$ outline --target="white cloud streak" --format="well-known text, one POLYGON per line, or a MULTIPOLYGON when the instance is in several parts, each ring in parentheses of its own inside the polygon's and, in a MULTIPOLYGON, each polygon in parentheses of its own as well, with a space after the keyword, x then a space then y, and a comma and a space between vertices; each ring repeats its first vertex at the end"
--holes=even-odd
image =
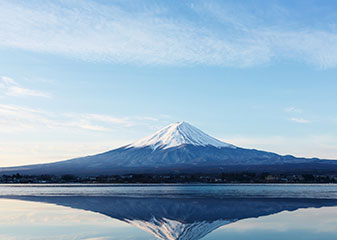
POLYGON ((0 104, 0 132, 7 132, 7 133, 37 130, 41 131, 45 130, 62 129, 68 129, 72 131, 77 129, 95 131, 112 131, 121 127, 128 127, 145 124, 143 122, 152 123, 158 120, 150 117, 139 118, 141 117, 120 117, 120 118, 108 115, 85 113, 59 113, 49 112, 31 108, 16 105, 0 104))
POLYGON ((88 113, 67 113, 47 111, 18 105, 0 104, 0 166, 14 166, 28 164, 48 162, 95 154, 128 144, 134 140, 134 128, 151 128, 163 121, 153 117, 141 116, 118 117, 106 114, 88 113))
POLYGON ((303 112, 302 109, 297 108, 292 106, 285 108, 284 111, 289 113, 293 113, 300 114, 303 112))
POLYGON ((303 118, 290 118, 290 120, 297 123, 304 124, 311 123, 311 121, 303 118))
POLYGON ((17 82, 11 78, 4 76, 3 75, 0 79, 0 91, 2 91, 5 95, 9 96, 20 97, 31 97, 29 96, 36 97, 42 97, 49 98, 51 97, 50 94, 40 91, 27 88, 23 87, 17 82))
POLYGON ((272 27, 248 24, 253 16, 243 15, 233 6, 220 6, 217 12, 210 8, 196 7, 200 2, 193 3, 193 7, 185 5, 187 11, 194 11, 199 21, 194 21, 185 16, 170 14, 170 6, 160 6, 152 4, 137 8, 135 3, 126 10, 122 7, 112 2, 104 5, 93 1, 84 0, 82 1, 32 1, 28 2, 8 1, 0 1, 0 47, 18 49, 63 55, 89 61, 100 61, 114 63, 169 65, 204 64, 237 67, 248 67, 268 63, 274 60, 289 59, 312 64, 321 68, 331 68, 337 66, 337 33, 320 29, 303 28, 285 28, 281 26, 272 27), (218 28, 212 28, 201 20, 205 18, 210 19, 215 19, 212 25, 218 25, 218 28))
POLYGON ((307 124, 313 122, 309 120, 302 117, 300 117, 303 112, 303 110, 292 106, 291 106, 284 109, 285 112, 291 115, 295 115, 297 117, 292 117, 287 120, 289 120, 296 123, 303 124, 307 124))

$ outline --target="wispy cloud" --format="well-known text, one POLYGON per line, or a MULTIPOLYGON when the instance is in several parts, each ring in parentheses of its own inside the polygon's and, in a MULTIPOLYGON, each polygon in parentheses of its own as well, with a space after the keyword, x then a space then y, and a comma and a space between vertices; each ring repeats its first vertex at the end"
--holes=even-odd
MULTIPOLYGON (((241 6, 226 4, 216 1, 209 3, 196 2, 192 4, 183 3, 179 6, 191 14, 179 14, 169 2, 163 3, 147 2, 140 5, 132 1, 123 3, 117 2, 111 2, 107 4, 86 0, 81 1, 31 1, 27 2, 19 1, 0 1, 0 46, 10 48, 64 55, 90 61, 101 61, 115 63, 155 64, 169 65, 202 64, 241 67, 247 67, 262 64, 281 59, 291 59, 325 68, 337 67, 337 32, 324 29, 316 29, 304 26, 296 27, 278 21, 273 25, 263 24, 265 12, 257 11, 254 16, 241 6)), ((287 17, 287 10, 277 6, 270 11, 276 16, 273 20, 287 17)))
POLYGON ((51 126, 55 126, 56 123, 48 117, 49 113, 39 110, 20 106, 16 105, 0 104, 0 132, 8 132, 28 130, 32 129, 36 129, 40 126, 48 127, 51 126))
POLYGON ((297 123, 304 124, 311 123, 311 121, 303 118, 290 118, 290 120, 297 123))
POLYGON ((289 114, 287 115, 292 115, 292 117, 286 119, 300 124, 307 124, 312 122, 312 121, 302 117, 303 110, 299 108, 292 106, 285 108, 284 111, 289 114))
POLYGON ((0 104, 0 132, 11 132, 22 131, 37 130, 42 131, 46 129, 68 129, 72 131, 78 129, 94 131, 111 131, 123 127, 128 127, 140 125, 147 123, 151 124, 157 121, 157 118, 147 117, 141 118, 137 116, 133 117, 116 117, 103 114, 81 113, 60 113, 50 112, 32 108, 16 105, 0 104))
POLYGON ((301 109, 295 107, 292 106, 285 108, 284 111, 290 113, 294 113, 299 114, 303 112, 302 109, 301 109))
POLYGON ((28 97, 26 96, 41 97, 49 98, 51 97, 50 94, 40 91, 32 89, 26 88, 22 86, 17 82, 13 79, 5 76, 2 76, 0 79, 0 91, 2 91, 5 95, 19 97, 28 97))
POLYGON ((0 137, 2 137, 2 141, 0 141, 0 160, 1 166, 10 166, 31 163, 38 163, 54 161, 93 154, 110 150, 127 144, 135 140, 135 128, 142 129, 152 129, 153 126, 162 125, 162 119, 158 119, 150 116, 125 116, 120 117, 107 114, 66 112, 56 112, 43 110, 19 105, 7 104, 0 104, 0 137))

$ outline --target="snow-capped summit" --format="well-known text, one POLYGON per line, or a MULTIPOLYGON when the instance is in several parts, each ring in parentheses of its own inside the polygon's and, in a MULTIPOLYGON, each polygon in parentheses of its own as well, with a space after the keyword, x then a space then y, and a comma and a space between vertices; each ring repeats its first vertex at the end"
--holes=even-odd
POLYGON ((213 146, 218 148, 223 147, 228 147, 235 148, 235 146, 221 141, 208 135, 197 128, 193 126, 186 122, 176 122, 165 127, 151 135, 133 143, 127 146, 128 148, 133 147, 141 148, 144 147, 150 147, 153 149, 166 149, 182 145, 189 144, 196 146, 213 146))

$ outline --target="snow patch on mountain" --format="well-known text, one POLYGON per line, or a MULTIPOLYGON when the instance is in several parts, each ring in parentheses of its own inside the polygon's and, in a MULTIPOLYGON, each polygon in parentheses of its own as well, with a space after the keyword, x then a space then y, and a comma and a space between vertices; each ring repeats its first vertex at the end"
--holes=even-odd
POLYGON ((223 147, 227 147, 236 148, 235 146, 221 141, 208 135, 197 128, 193 126, 186 122, 178 122, 169 125, 151 135, 133 143, 127 146, 127 148, 136 147, 136 148, 149 147, 153 149, 166 149, 186 144, 189 144, 197 146, 213 146, 219 148, 223 147))

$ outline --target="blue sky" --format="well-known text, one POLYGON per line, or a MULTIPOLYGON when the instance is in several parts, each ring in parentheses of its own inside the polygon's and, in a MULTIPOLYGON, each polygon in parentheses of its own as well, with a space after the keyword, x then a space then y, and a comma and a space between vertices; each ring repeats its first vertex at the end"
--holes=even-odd
POLYGON ((0 166, 6 166, 55 161, 105 151, 139 139, 172 122, 184 120, 218 138, 239 146, 260 149, 299 156, 330 158, 337 159, 337 99, 336 95, 337 83, 337 5, 331 1, 86 1, 14 1, 0 1, 0 166))

